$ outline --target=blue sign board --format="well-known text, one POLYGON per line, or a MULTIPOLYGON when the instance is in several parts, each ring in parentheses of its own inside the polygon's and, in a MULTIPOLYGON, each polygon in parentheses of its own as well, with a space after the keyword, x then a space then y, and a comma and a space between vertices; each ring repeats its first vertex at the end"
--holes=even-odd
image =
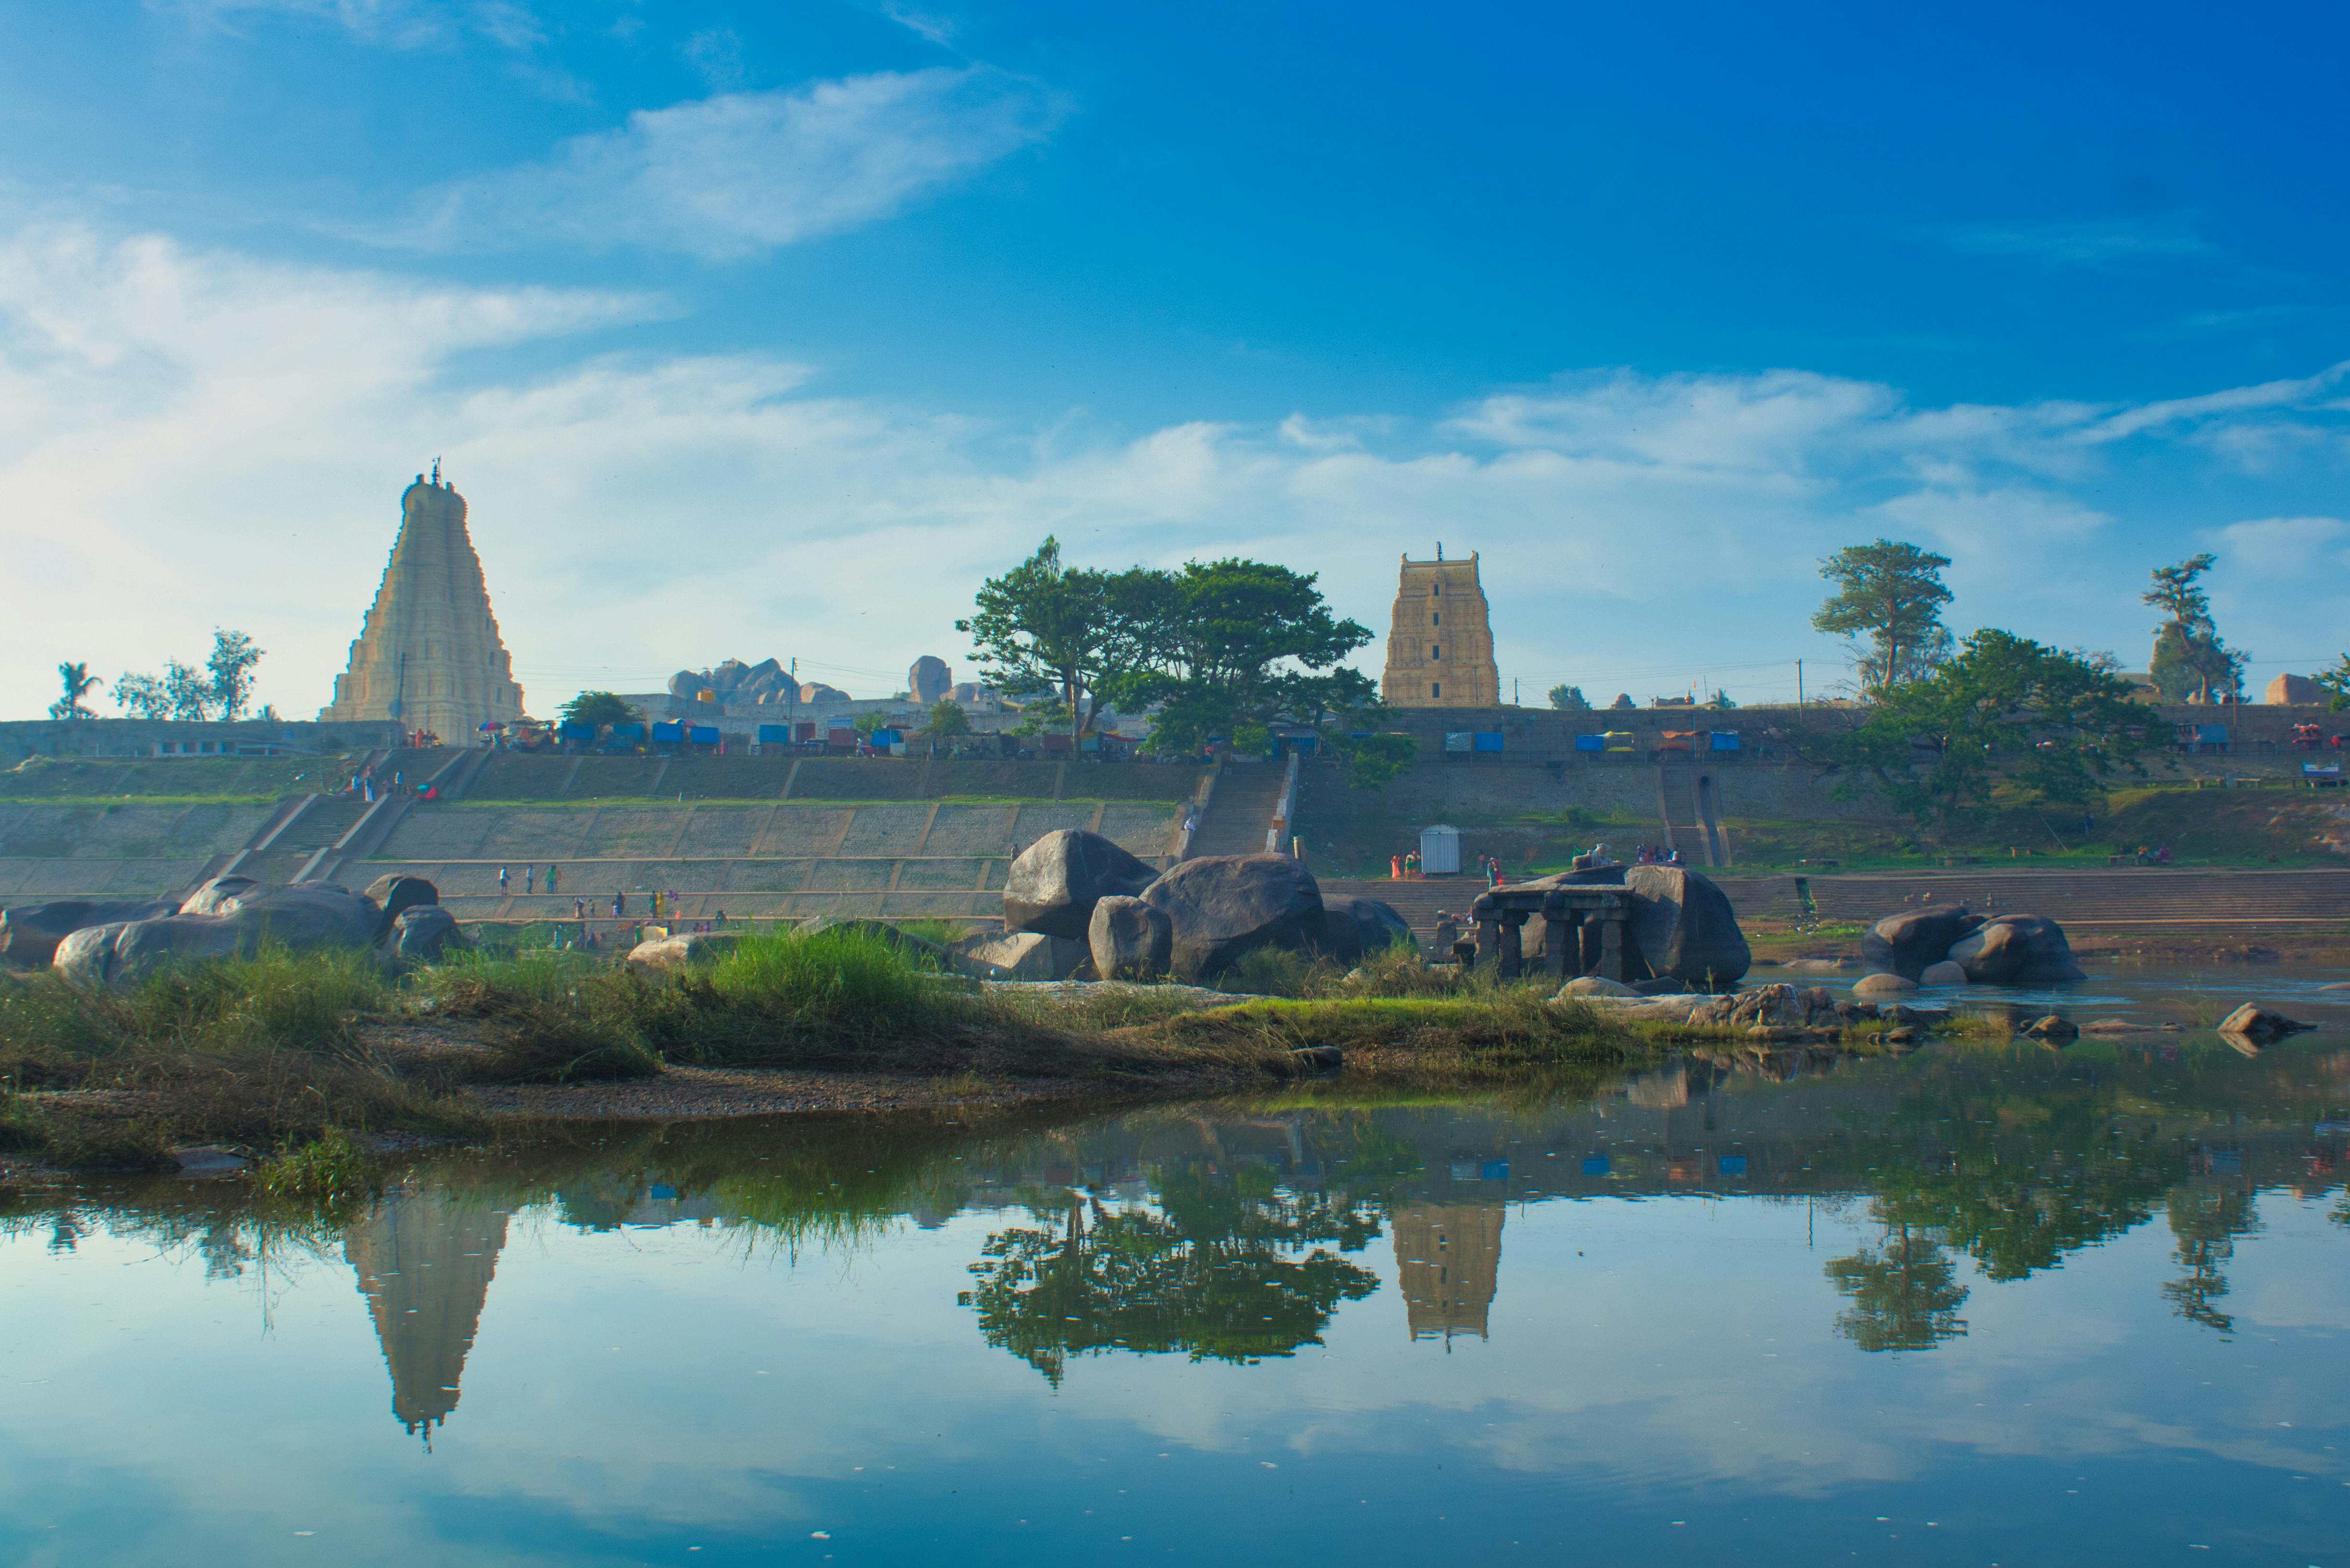
POLYGON ((1504 737, 1502 732, 1483 732, 1474 733, 1473 751, 1483 753, 1502 753, 1504 749, 1504 737))

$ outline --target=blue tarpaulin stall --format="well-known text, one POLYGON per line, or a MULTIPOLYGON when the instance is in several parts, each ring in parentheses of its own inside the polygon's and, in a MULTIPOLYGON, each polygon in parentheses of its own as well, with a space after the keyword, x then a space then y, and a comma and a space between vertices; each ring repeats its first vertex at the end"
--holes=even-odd
POLYGON ((716 725, 688 725, 686 739, 691 743, 715 745, 721 742, 721 731, 716 725))
POLYGON ((652 725, 651 737, 655 743, 682 743, 685 739, 685 725, 681 722, 657 722, 652 725))
POLYGON ((1586 733, 1575 736, 1575 750, 1581 752, 1603 753, 1607 746, 1607 737, 1600 733, 1586 733))
POLYGON ((1708 750, 1714 752, 1737 752, 1741 747, 1739 732, 1715 731, 1709 732, 1708 750))
POLYGON ((641 742, 645 737, 645 727, 641 722, 612 725, 611 737, 615 742, 641 742))
POLYGON ((1473 750, 1479 752, 1499 753, 1504 751, 1504 733, 1498 732, 1474 732, 1473 750))
POLYGON ((576 740, 593 741, 597 732, 596 726, 583 722, 567 722, 560 726, 560 736, 566 740, 576 740))
POLYGON ((762 724, 757 727, 756 739, 760 745, 790 743, 793 738, 790 724, 762 724))

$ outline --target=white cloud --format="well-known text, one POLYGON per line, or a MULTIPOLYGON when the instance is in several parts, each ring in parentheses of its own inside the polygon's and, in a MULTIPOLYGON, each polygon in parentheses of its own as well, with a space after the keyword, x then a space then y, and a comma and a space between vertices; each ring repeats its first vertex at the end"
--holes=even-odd
POLYGON ((1033 81, 983 66, 850 77, 795 90, 728 94, 631 115, 623 129, 573 139, 547 161, 453 182, 426 195, 419 221, 377 236, 386 243, 431 248, 509 248, 547 244, 642 246, 721 259, 745 257, 885 217, 1048 136, 1066 109, 1060 98, 1033 81))
POLYGON ((239 23, 252 18, 276 17, 340 25, 359 41, 379 47, 406 49, 450 46, 469 36, 483 37, 502 47, 521 51, 536 48, 546 36, 536 13, 514 0, 148 0, 151 8, 182 16, 194 26, 234 31, 239 23))
MULTIPOLYGON (((37 714, 59 659, 90 659, 106 677, 201 651, 213 625, 242 627, 267 648, 260 694, 290 714, 316 711, 342 665, 392 540, 399 488, 438 454, 466 497, 504 633, 536 711, 588 684, 649 690, 680 666, 779 654, 855 690, 889 689, 916 654, 962 661, 968 645, 950 629, 975 584, 1056 532, 1077 559, 1108 566, 1241 553, 1317 572, 1336 607, 1383 631, 1398 553, 1482 553, 1505 680, 1579 681, 1646 695, 1706 680, 1757 699, 1779 675, 1732 672, 1829 651, 1806 628, 1822 555, 1887 532, 1954 556, 1955 625, 1997 624, 2064 644, 2118 645, 2141 635, 2144 565, 2198 548, 2189 531, 2153 537, 2102 494, 2124 443, 2079 444, 2073 433, 2115 409, 1914 408, 1892 388, 1791 370, 1753 377, 1603 375, 1481 398, 1447 421, 1339 410, 1258 425, 1192 418, 1120 440, 992 424, 938 410, 829 394, 812 369, 763 355, 612 356, 591 335, 662 314, 661 301, 606 292, 463 286, 192 251, 153 235, 113 242, 75 228, 0 234, 0 479, 11 499, 0 614, 0 714, 37 714), (526 373, 496 351, 528 345, 526 373)), ((2230 567, 2340 541, 2290 504, 2222 532, 2230 567)), ((2189 438, 2231 413, 2178 416, 2144 433, 2188 472, 2214 461, 2189 438)), ((2293 637, 2339 640, 2322 603, 2293 637)), ((2267 596, 2264 618, 2302 614, 2307 597, 2267 596)))
POLYGON ((2314 576, 2324 582, 2350 563, 2341 546, 2350 533, 2350 524, 2333 516, 2297 516, 2250 520, 2235 523, 2217 531, 2216 540, 2228 566, 2262 576, 2283 577, 2314 576))

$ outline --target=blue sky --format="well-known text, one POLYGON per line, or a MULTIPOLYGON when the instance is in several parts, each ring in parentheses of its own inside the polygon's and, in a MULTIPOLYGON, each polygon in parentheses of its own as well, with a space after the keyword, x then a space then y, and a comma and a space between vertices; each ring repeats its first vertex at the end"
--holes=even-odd
POLYGON ((37 711, 64 658, 114 672, 201 650, 215 623, 243 627, 267 647, 262 693, 293 714, 323 703, 381 568, 402 483, 438 454, 465 494, 519 676, 541 712, 583 685, 649 690, 676 668, 777 654, 855 691, 888 691, 920 652, 966 663, 951 623, 976 582, 1056 532, 1076 557, 1108 566, 1242 552, 1321 572, 1333 602, 1383 632, 1397 554, 1482 552, 1505 683, 1649 695, 1718 684, 1752 701, 1840 677, 1838 645, 1808 630, 1822 554, 1885 534, 1953 556, 1951 618, 2144 660, 2147 569, 2208 547, 2223 633, 2253 651, 2255 677, 2331 663, 2349 642, 2350 304, 2339 9, 1451 6, 658 5, 619 0, 98 0, 0 18, 0 462, 13 497, 0 711, 37 711))

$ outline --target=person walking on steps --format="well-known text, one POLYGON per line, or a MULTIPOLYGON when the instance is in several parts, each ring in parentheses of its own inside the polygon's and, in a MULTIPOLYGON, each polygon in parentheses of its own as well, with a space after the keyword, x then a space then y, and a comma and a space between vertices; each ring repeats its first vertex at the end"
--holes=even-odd
POLYGON ((507 867, 502 865, 498 869, 497 876, 497 882, 502 896, 506 893, 508 886, 508 872, 507 867))
POLYGON ((558 867, 551 863, 547 869, 545 880, 547 892, 552 895, 557 891, 557 875, 558 867))
POLYGON ((525 868, 525 896, 530 895, 535 892, 536 873, 535 865, 525 868))

